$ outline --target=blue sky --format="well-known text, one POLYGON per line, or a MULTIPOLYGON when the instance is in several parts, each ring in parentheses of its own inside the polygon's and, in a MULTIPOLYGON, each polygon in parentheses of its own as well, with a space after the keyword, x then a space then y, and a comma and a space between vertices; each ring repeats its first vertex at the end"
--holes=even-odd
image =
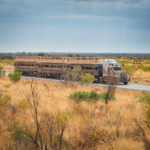
POLYGON ((150 52, 150 0, 0 0, 0 52, 15 52, 19 51, 34 52, 90 52, 104 53, 117 52, 123 53, 126 52, 130 52, 134 53, 139 52, 150 52))

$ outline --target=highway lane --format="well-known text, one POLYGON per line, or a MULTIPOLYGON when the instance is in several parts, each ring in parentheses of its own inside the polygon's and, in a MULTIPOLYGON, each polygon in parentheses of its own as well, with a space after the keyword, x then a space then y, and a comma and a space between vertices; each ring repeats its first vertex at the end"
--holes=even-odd
POLYGON ((118 88, 126 89, 135 90, 146 91, 150 91, 150 85, 145 85, 133 84, 130 84, 126 85, 117 85, 118 88))
MULTIPOLYGON (((120 84, 117 85, 117 88, 131 90, 148 91, 150 92, 150 85, 146 85, 132 84, 129 83, 128 85, 120 84)), ((47 81, 62 82, 60 83, 66 82, 70 83, 74 83, 76 82, 68 81, 54 79, 42 78, 32 77, 22 76, 22 78, 27 79, 31 79, 40 80, 47 81)), ((93 83, 95 84, 90 84, 88 85, 96 86, 107 87, 107 85, 105 84, 99 84, 93 83)))

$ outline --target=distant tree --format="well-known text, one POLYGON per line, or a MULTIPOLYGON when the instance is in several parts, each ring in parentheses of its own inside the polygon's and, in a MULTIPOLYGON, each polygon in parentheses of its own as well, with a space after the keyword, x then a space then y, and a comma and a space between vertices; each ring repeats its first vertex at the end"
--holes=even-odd
POLYGON ((77 54, 76 53, 75 57, 81 57, 81 55, 77 54))
POLYGON ((42 52, 41 52, 36 55, 38 56, 44 56, 46 55, 42 52))
POLYGON ((93 77, 95 76, 89 73, 85 73, 87 74, 81 76, 81 78, 80 82, 83 83, 92 83, 97 80, 95 79, 97 78, 93 77))
POLYGON ((27 52, 27 56, 33 56, 34 54, 30 52, 28 54, 27 52))
POLYGON ((17 82, 21 79, 22 73, 20 72, 15 72, 13 73, 8 75, 10 80, 13 82, 17 82))
POLYGON ((67 57, 73 57, 73 55, 72 54, 68 54, 67 57))
POLYGON ((16 56, 26 56, 26 53, 24 52, 17 52, 16 56))

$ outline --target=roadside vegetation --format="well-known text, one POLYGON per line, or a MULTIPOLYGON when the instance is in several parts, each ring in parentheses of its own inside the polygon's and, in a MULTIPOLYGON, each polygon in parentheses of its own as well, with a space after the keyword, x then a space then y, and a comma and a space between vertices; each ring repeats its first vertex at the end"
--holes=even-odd
MULTIPOLYGON (((150 150, 150 93, 146 92, 130 91, 126 90, 116 89, 116 82, 112 79, 105 88, 91 86, 87 84, 73 83, 50 82, 27 79, 21 79, 21 73, 15 72, 6 77, 1 76, 0 79, 0 149, 3 150, 78 150, 150 150)), ((124 66, 128 68, 128 72, 133 76, 132 80, 135 81, 134 74, 139 70, 148 73, 149 64, 148 60, 138 60, 139 65, 130 58, 120 60, 124 62, 124 66), (146 71, 142 70, 146 67, 146 71)), ((94 81, 94 77, 89 74, 82 74, 80 66, 73 68, 72 77, 76 81, 85 81, 82 83, 89 83, 94 81)), ((138 75, 137 82, 141 80, 141 74, 138 75)))
POLYGON ((150 137, 149 128, 149 107, 150 93, 143 93, 135 91, 131 91, 115 90, 112 84, 104 88, 92 87, 86 84, 77 84, 41 81, 36 81, 29 79, 22 79, 16 84, 10 81, 8 77, 1 77, 0 80, 0 143, 0 149, 5 150, 13 149, 14 150, 34 150, 32 149, 41 150, 49 150, 53 149, 58 150, 69 150, 73 149, 80 150, 125 150, 149 150, 149 135, 150 137), (110 95, 111 93, 115 94, 111 98, 108 103, 105 103, 106 95, 110 95))
POLYGON ((79 82, 82 83, 92 83, 97 80, 95 79, 97 78, 93 77, 95 76, 89 73, 85 73, 85 74, 81 76, 81 78, 79 82))
POLYGON ((10 81, 14 82, 14 83, 19 81, 21 79, 22 73, 20 72, 13 72, 15 73, 11 73, 7 76, 9 76, 10 81))
MULTIPOLYGON (((85 92, 87 91, 78 91, 76 92, 75 92, 71 94, 70 94, 69 98, 73 100, 78 103, 78 102, 85 101, 90 102, 94 102, 98 100, 105 100, 106 98, 106 93, 105 92, 100 94, 99 94, 95 91, 85 92)), ((109 96, 109 99, 115 99, 114 95, 113 97, 109 96)))

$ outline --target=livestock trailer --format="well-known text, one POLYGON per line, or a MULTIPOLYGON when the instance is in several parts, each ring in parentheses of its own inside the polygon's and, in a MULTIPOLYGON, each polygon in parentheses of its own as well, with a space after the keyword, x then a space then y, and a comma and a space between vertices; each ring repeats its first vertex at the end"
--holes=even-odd
POLYGON ((81 67, 82 73, 90 73, 96 77, 97 81, 106 81, 104 80, 108 78, 110 72, 114 72, 112 73, 122 82, 126 84, 128 83, 128 79, 126 71, 122 71, 120 66, 118 66, 115 60, 107 60, 101 59, 97 57, 51 57, 31 56, 17 56, 15 57, 14 58, 14 71, 22 72, 22 75, 48 78, 65 79, 71 79, 71 74, 74 67, 75 66, 79 65, 81 67))

